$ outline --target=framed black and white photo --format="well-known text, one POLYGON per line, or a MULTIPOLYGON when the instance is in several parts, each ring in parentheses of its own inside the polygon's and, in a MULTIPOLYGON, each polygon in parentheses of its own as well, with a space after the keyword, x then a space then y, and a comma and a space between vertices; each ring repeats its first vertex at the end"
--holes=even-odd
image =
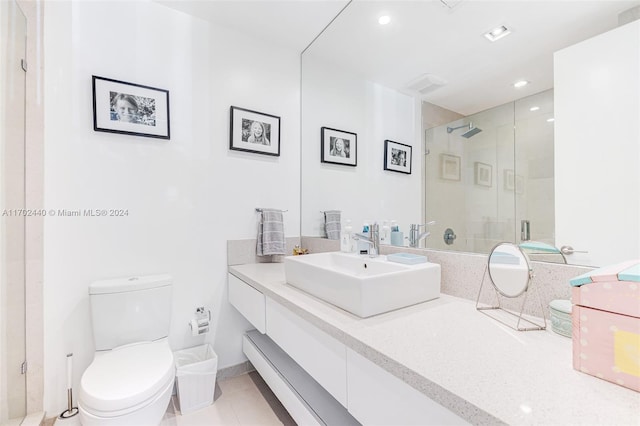
POLYGON ((402 173, 411 174, 412 152, 412 147, 409 145, 403 144, 389 140, 385 140, 384 151, 384 170, 388 170, 402 173))
POLYGON ((492 187, 492 167, 491 165, 479 162, 474 162, 475 170, 475 184, 481 186, 492 187))
POLYGON ((357 166, 357 134, 350 132, 334 129, 327 127, 321 127, 321 162, 326 163, 331 163, 350 166, 357 166))
POLYGON ((93 96, 93 110, 94 130, 98 131, 164 139, 170 139, 169 96, 169 91, 162 89, 95 76, 92 76, 93 96))
POLYGON ((280 156, 280 117, 273 115, 233 106, 231 106, 230 115, 230 149, 267 155, 280 156))

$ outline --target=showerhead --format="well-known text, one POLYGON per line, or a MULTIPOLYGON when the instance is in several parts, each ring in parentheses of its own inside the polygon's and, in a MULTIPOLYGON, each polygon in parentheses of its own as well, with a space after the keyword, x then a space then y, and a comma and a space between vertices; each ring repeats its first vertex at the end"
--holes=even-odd
POLYGON ((465 138, 469 138, 473 136, 482 131, 480 128, 476 127, 471 127, 471 124, 470 127, 468 131, 464 132, 461 136, 465 138))
POLYGON ((464 125, 456 127, 447 127, 447 133, 452 133, 454 130, 462 128, 468 128, 468 130, 462 134, 461 135, 462 137, 469 138, 473 136, 482 131, 480 128, 473 126, 473 123, 470 122, 468 125, 464 125))

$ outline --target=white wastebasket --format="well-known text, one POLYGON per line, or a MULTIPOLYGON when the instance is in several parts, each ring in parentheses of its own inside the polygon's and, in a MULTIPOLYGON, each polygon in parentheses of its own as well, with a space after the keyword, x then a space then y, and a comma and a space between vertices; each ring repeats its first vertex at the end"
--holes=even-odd
POLYGON ((176 372, 177 392, 181 413, 186 414, 208 406, 213 403, 218 359, 210 344, 198 346, 174 352, 174 356, 176 367, 176 372))

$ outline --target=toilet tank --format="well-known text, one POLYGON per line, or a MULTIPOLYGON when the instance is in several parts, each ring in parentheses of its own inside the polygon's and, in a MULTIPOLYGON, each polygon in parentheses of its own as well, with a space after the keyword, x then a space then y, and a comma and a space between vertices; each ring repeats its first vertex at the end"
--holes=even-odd
POLYGON ((96 350, 107 350, 127 344, 144 341, 152 341, 168 336, 171 317, 171 300, 172 278, 168 275, 153 275, 98 281, 90 284, 89 291, 93 332, 96 350))

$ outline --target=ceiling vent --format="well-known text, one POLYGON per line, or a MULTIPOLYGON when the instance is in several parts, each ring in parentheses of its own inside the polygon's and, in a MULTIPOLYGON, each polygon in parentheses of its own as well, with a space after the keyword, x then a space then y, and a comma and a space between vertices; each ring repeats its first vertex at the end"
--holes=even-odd
POLYGON ((462 2, 464 0, 440 0, 441 3, 450 9, 452 9, 454 8, 462 2))
POLYGON ((618 27, 634 21, 640 19, 640 5, 624 11, 618 15, 618 27))
POLYGON ((432 74, 424 74, 406 84, 406 88, 411 92, 418 95, 423 96, 436 90, 444 86, 448 83, 445 79, 432 74))

